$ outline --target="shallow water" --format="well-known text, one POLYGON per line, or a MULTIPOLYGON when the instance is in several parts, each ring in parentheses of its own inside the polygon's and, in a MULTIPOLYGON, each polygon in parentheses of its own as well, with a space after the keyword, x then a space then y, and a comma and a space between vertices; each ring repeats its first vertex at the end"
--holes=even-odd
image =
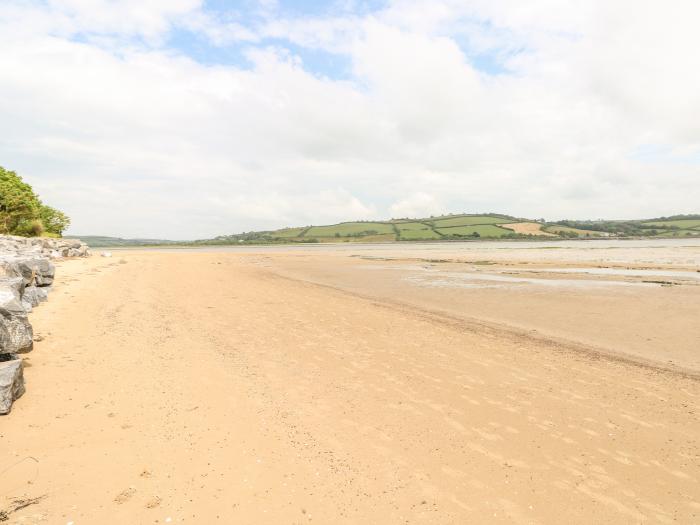
POLYGON ((545 241, 487 241, 411 243, 378 243, 372 244, 350 243, 290 245, 232 246, 133 248, 119 249, 131 251, 262 254, 322 255, 346 257, 365 257, 375 259, 402 259, 451 260, 469 262, 486 262, 517 261, 525 263, 567 263, 576 262, 599 266, 604 265, 677 266, 681 269, 700 269, 700 239, 669 239, 617 240, 545 241))
POLYGON ((518 273, 556 273, 579 274, 604 275, 614 276, 649 277, 662 277, 681 278, 693 280, 700 280, 700 272, 655 269, 649 270, 628 269, 608 268, 556 268, 552 269, 548 268, 539 270, 531 269, 524 269, 518 270, 518 273))
POLYGON ((673 248, 690 248, 700 249, 700 237, 689 239, 653 239, 633 240, 611 239, 602 240, 498 241, 455 241, 375 243, 319 243, 276 245, 239 245, 188 247, 131 247, 102 249, 94 248, 95 252, 120 250, 139 251, 167 251, 238 252, 279 252, 312 250, 316 252, 353 251, 364 252, 389 251, 419 251, 423 252, 444 251, 465 252, 483 250, 544 250, 577 249, 592 250, 596 249, 673 248))
POLYGON ((465 272, 438 272, 433 274, 423 275, 413 275, 404 278, 406 281, 425 286, 483 288, 504 285, 534 285, 552 287, 583 287, 587 288, 613 286, 648 286, 657 284, 635 281, 576 279, 544 279, 508 276, 497 273, 465 272))

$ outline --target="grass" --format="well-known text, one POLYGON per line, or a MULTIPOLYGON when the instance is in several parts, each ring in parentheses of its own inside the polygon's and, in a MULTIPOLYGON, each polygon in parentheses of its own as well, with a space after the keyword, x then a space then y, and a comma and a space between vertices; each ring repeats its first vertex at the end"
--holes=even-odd
POLYGON ((286 228, 284 229, 278 230, 271 233, 271 237, 284 238, 293 238, 301 236, 299 235, 307 228, 286 228))
POLYGON ((700 228, 700 219, 683 219, 681 220, 662 221, 656 222, 646 222, 642 224, 646 226, 658 228, 663 228, 676 227, 683 230, 693 229, 700 228))
POLYGON ((405 222, 401 223, 396 223, 397 228, 402 231, 405 230, 412 230, 416 231, 427 230, 432 230, 431 226, 425 223, 421 222, 405 222))
POLYGON ((431 229, 424 230, 402 230, 400 236, 400 240, 433 240, 443 238, 438 233, 431 229))
MULTIPOLYGON (((283 228, 275 231, 246 232, 193 241, 174 241, 143 239, 125 239, 96 236, 82 237, 92 247, 124 246, 187 245, 224 245, 298 243, 331 243, 410 241, 495 239, 527 239, 528 235, 508 229, 507 225, 520 223, 539 224, 528 220, 500 214, 451 214, 427 218, 404 218, 381 221, 364 222, 360 221, 347 222, 331 225, 283 228)), ((541 228, 543 232, 558 234, 559 238, 653 237, 684 238, 700 237, 700 215, 678 215, 653 219, 626 221, 562 221, 547 224, 541 228), (588 227, 598 229, 589 231, 588 227)), ((534 240, 539 238, 535 235, 528 237, 534 240)), ((546 249, 558 249, 558 247, 546 247, 546 249)))
POLYGON ((457 216, 459 217, 439 218, 432 220, 432 222, 436 228, 441 228, 454 226, 483 225, 502 224, 511 222, 515 222, 511 219, 488 216, 457 216))
POLYGON ((573 228, 565 226, 553 225, 543 227, 543 231, 554 233, 574 233, 580 236, 587 237, 585 236, 596 237, 600 236, 603 232, 573 228))
POLYGON ((370 235, 358 237, 348 237, 334 238, 336 237, 328 238, 328 237, 318 239, 322 242, 338 242, 361 243, 388 242, 392 242, 396 240, 396 237, 394 233, 386 234, 370 235))
POLYGON ((666 237, 670 236, 674 237, 676 236, 680 237, 681 236, 700 236, 700 229, 690 229, 686 230, 670 230, 662 234, 666 237))
POLYGON ((422 240, 420 239, 428 240, 441 238, 442 237, 428 225, 420 222, 404 222, 402 223, 397 223, 396 226, 399 232, 399 239, 402 240, 422 240))
POLYGON ((474 225, 472 226, 456 226, 444 228, 436 228, 436 231, 447 237, 454 236, 469 237, 474 235, 474 233, 478 233, 480 238, 495 238, 514 234, 511 230, 504 229, 494 225, 474 225))
POLYGON ((372 222, 350 222, 335 225, 323 226, 316 226, 312 227, 306 232, 305 237, 344 237, 360 235, 395 234, 392 224, 388 223, 372 222))

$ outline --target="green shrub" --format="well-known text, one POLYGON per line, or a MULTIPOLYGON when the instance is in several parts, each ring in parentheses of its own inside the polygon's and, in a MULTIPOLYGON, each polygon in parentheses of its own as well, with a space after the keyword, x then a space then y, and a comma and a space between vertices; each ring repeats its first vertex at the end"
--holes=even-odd
POLYGON ((25 183, 20 176, 13 172, 0 167, 0 234, 7 234, 27 236, 39 236, 43 234, 49 234, 60 236, 70 223, 70 219, 63 213, 42 203, 29 184, 25 183))

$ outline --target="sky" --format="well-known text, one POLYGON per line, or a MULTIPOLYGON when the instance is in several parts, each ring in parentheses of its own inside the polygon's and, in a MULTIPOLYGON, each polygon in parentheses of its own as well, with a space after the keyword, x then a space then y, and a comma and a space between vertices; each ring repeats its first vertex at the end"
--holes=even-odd
POLYGON ((452 213, 500 212, 523 217, 555 219, 636 218, 700 212, 700 3, 695 0, 330 0, 0 0, 0 165, 20 173, 48 204, 63 210, 73 219, 70 233, 177 239, 191 239, 278 227, 452 213))

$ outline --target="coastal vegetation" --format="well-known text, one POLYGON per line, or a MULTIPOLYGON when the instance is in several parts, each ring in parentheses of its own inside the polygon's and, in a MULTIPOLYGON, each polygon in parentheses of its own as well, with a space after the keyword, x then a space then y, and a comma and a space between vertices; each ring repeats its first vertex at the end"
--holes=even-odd
POLYGON ((0 234, 5 234, 29 237, 34 236, 60 237, 70 223, 70 219, 62 212, 43 203, 28 183, 24 182, 21 176, 0 166, 0 234))

